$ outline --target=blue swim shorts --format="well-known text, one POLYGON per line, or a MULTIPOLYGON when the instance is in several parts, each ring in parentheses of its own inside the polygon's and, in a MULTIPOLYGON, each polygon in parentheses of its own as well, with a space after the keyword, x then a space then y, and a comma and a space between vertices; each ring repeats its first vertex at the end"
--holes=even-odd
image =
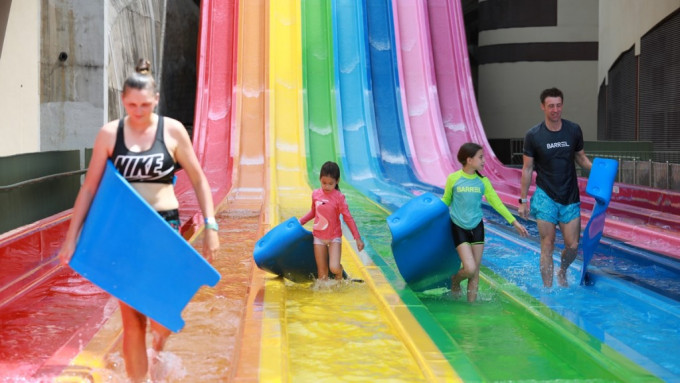
POLYGON ((531 199, 530 210, 531 214, 537 219, 557 224, 558 222, 567 223, 580 216, 580 202, 567 205, 563 205, 552 200, 541 188, 537 187, 531 199))

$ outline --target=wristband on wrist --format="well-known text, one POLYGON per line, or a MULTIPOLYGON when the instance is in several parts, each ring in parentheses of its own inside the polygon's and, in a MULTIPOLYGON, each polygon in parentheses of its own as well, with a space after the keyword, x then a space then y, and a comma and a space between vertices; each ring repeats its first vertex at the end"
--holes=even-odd
POLYGON ((219 227, 214 217, 209 217, 204 219, 205 227, 206 229, 210 229, 215 231, 219 231, 219 227))
POLYGON ((519 202, 520 204, 524 204, 528 202, 529 201, 525 198, 519 198, 519 202))

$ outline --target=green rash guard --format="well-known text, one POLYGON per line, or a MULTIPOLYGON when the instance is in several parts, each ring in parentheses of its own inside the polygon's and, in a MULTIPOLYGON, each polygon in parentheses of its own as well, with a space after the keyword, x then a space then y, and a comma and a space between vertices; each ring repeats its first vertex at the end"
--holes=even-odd
POLYGON ((460 227, 465 229, 470 230, 476 227, 482 219, 483 213, 481 206, 483 195, 493 208, 511 224, 515 221, 515 218, 501 201, 487 177, 481 177, 477 174, 469 175, 462 170, 458 170, 448 176, 442 200, 449 207, 450 215, 453 222, 460 227))

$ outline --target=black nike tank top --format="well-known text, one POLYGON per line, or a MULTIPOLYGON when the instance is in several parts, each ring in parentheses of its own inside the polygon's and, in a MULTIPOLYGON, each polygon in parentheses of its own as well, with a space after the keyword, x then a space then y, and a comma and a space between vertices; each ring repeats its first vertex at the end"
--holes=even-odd
POLYGON ((115 167, 128 182, 140 182, 163 183, 171 184, 173 181, 176 165, 174 160, 168 151, 164 141, 164 118, 158 115, 158 123, 154 142, 151 148, 145 151, 139 152, 135 152, 128 149, 125 144, 124 131, 124 119, 120 118, 119 122, 115 144, 111 159, 115 167))

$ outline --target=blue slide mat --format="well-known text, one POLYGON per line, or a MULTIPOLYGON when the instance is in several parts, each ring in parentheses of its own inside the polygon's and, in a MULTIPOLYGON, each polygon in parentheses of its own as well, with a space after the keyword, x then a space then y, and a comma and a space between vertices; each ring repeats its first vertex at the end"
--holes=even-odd
POLYGON ((202 285, 214 286, 220 279, 220 274, 176 231, 148 205, 120 174, 109 161, 83 227, 70 267, 99 287, 174 332, 181 330, 185 324, 180 313, 202 285))
POLYGON ((387 218, 387 223, 392 235, 392 252, 400 273, 412 290, 419 291, 443 287, 451 288, 451 277, 460 269, 460 259, 455 248, 452 235, 452 224, 447 206, 434 194, 427 192, 409 201, 387 218))
MULTIPOLYGON (((256 265, 261 269, 298 283, 311 281, 317 277, 317 268, 314 254, 313 235, 301 225, 296 217, 292 217, 282 222, 273 228, 257 241, 253 254, 256 265)), ((348 278, 346 274, 343 270, 343 277, 348 278)), ((333 278, 333 274, 329 273, 329 277, 333 278)))
POLYGON ((596 200, 591 216, 583 233, 582 243, 583 259, 580 282, 581 285, 588 284, 592 282, 588 276, 587 269, 589 263, 592 258, 602 236, 605 223, 606 211, 610 201, 613 187, 618 168, 618 161, 612 159, 594 158, 591 170, 586 188, 586 192, 596 200))

